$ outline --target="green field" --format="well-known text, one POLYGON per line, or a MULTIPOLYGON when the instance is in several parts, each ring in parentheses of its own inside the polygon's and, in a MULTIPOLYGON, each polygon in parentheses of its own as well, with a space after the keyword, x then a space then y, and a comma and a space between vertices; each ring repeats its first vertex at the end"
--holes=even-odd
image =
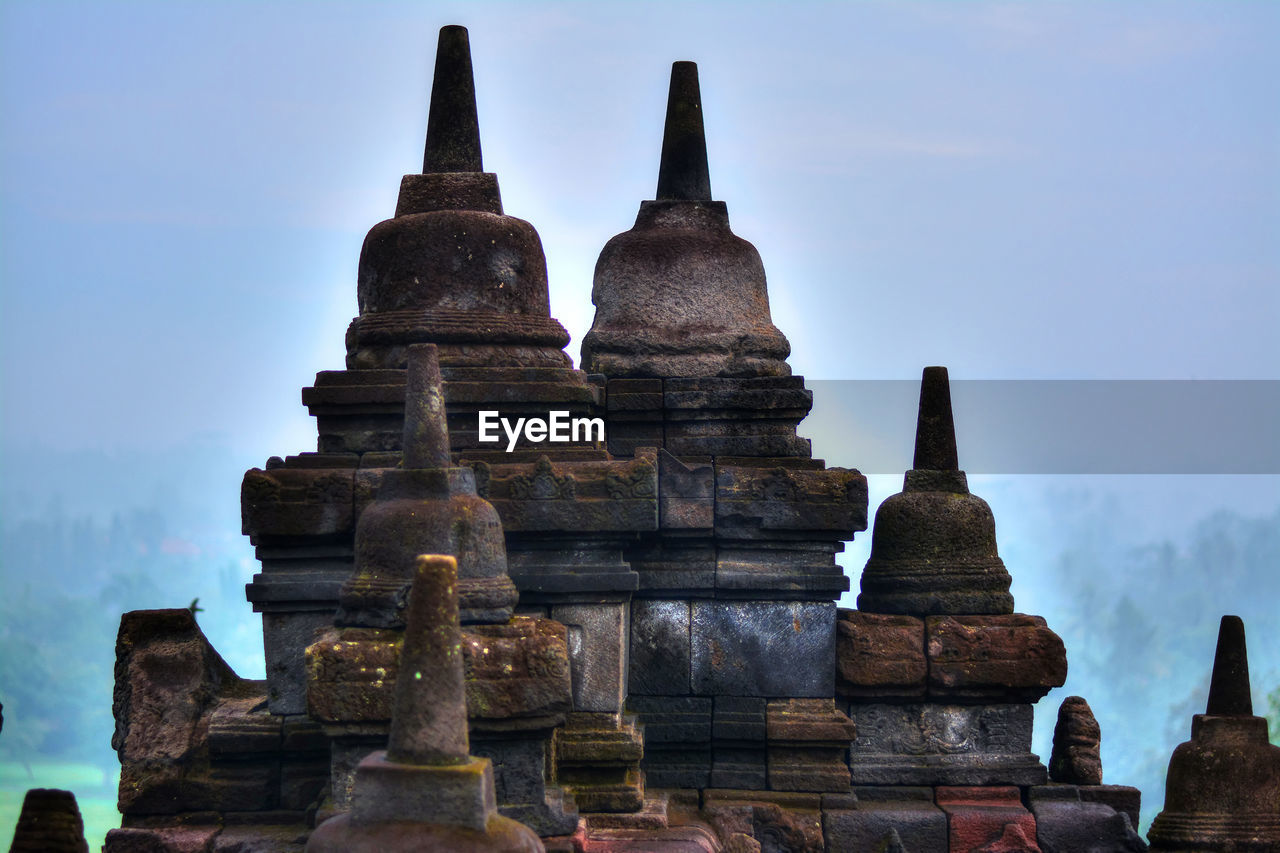
POLYGON ((75 795, 85 824, 86 836, 91 852, 100 850, 107 832, 121 823, 116 807, 116 794, 119 776, 118 769, 108 774, 101 768, 89 764, 35 762, 28 769, 19 763, 0 763, 0 850, 7 850, 11 842, 26 790, 33 788, 58 788, 72 791, 75 795))

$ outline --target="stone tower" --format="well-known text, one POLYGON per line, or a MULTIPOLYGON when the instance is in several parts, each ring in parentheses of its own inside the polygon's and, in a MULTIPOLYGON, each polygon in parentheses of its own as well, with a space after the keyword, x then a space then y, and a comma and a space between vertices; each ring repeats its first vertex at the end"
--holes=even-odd
POLYGON ((663 787, 847 792, 849 781, 842 755, 853 728, 834 705, 835 600, 849 585, 833 556, 866 524, 866 481, 858 471, 825 467, 795 430, 811 406, 811 394, 785 364, 789 343, 771 322, 763 265, 753 245, 731 233, 726 203, 712 200, 696 64, 677 61, 672 72, 656 200, 643 201, 634 227, 608 241, 597 262, 593 292, 597 316, 581 347, 584 367, 606 375, 609 450, 622 458, 658 447, 660 524, 625 552, 640 581, 631 610, 629 705, 646 725, 645 770, 651 785, 663 787))
MULTIPOLYGON (((656 198, 641 202, 635 226, 609 241, 598 259, 592 295, 597 311, 578 371, 564 352, 569 337, 550 313, 545 257, 533 225, 504 213, 496 175, 484 172, 468 33, 445 26, 437 49, 422 172, 403 176, 394 216, 372 226, 362 248, 344 369, 320 371, 302 399, 317 421, 317 449, 272 459, 244 474, 242 520, 262 565, 246 595, 262 618, 267 680, 242 680, 221 660, 187 610, 125 613, 118 638, 115 710, 123 827, 108 836, 108 851, 249 850, 297 853, 318 824, 314 846, 351 847, 352 834, 481 832, 502 815, 530 826, 544 841, 514 829, 513 849, 775 850, 1136 851, 1137 790, 1103 784, 1084 702, 1067 706, 1053 781, 1030 749, 1031 705, 1065 676, 1065 649, 1041 618, 1016 613, 989 506, 969 492, 955 446, 946 370, 925 369, 913 467, 879 513, 856 612, 835 608, 850 583, 834 558, 867 522, 867 480, 856 470, 828 467, 797 432, 813 396, 788 366, 789 342, 771 320, 764 268, 756 248, 731 232, 726 204, 713 200, 696 65, 673 65, 656 198), (547 418, 552 412, 604 426, 557 440, 528 431, 511 442, 490 440, 481 420, 547 418)), ((1244 716, 1211 702, 1206 728, 1235 733, 1244 716)))

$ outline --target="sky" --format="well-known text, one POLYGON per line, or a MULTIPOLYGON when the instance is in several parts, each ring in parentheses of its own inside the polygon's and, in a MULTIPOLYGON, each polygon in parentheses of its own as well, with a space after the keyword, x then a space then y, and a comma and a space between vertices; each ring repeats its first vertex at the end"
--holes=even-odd
POLYGON ((1277 379, 1280 368, 1280 57, 1280 8, 1268 3, 674 3, 14 3, 0 6, 0 133, 4 442, 75 447, 146 446, 202 433, 264 456, 307 445, 315 434, 297 396, 318 370, 341 367, 343 331, 355 312, 355 269, 363 233, 393 212, 400 175, 419 168, 436 32, 446 22, 470 27, 486 169, 498 172, 507 211, 537 226, 548 256, 552 311, 573 333, 572 355, 591 321, 591 268, 604 241, 631 225, 640 200, 653 196, 670 62, 699 62, 714 196, 728 203, 734 231, 757 245, 767 266, 775 323, 791 338, 793 370, 812 379, 914 379, 924 364, 948 364, 955 379, 1277 379))
MULTIPOLYGON (((114 454, 133 476, 61 482, 69 506, 84 494, 128 503, 188 453, 220 459, 221 474, 187 484, 224 497, 229 537, 234 538, 240 473, 270 457, 314 449, 315 429, 298 396, 318 371, 344 366, 343 334, 355 311, 356 264, 365 232, 393 212, 401 174, 419 169, 437 32, 446 23, 470 28, 485 168, 498 174, 506 212, 534 223, 547 253, 552 313, 571 331, 573 358, 592 318, 591 273, 603 243, 632 225, 640 201, 654 195, 671 61, 699 63, 713 196, 727 202, 734 232, 756 244, 766 264, 774 322, 791 339, 793 371, 812 380, 916 379, 923 365, 947 364, 953 379, 1280 379, 1280 5, 1265 2, 963 3, 32 2, 0 3, 0 473, 7 512, 22 505, 46 454, 114 454)), ((1148 485, 1132 516, 1160 535, 1242 495, 1248 512, 1280 505, 1275 476, 1148 485)), ((815 438, 817 451, 837 464, 858 465, 857 440, 841 445, 838 432, 815 438)), ((873 486, 875 500, 898 488, 887 481, 873 486)))

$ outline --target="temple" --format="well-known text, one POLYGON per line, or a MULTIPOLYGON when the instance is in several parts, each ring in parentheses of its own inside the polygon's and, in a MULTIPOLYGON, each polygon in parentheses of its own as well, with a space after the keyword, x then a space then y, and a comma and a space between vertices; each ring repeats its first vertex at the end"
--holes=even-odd
MULTIPOLYGON (((317 449, 274 458, 243 476, 242 521, 261 565, 246 594, 262 621, 266 681, 240 679, 208 643, 188 610, 125 613, 118 640, 114 704, 123 824, 107 836, 106 851, 532 850, 567 851, 894 851, 956 853, 1147 850, 1136 832, 1139 791, 1103 783, 1097 722, 1080 696, 1062 703, 1049 766, 1030 750, 1034 704, 1067 677, 1067 649, 1041 617, 1017 613, 989 505, 970 491, 957 449, 946 368, 923 368, 913 468, 877 512, 856 611, 836 607, 850 584, 835 557, 869 522, 866 478, 815 458, 798 431, 813 396, 787 363, 791 345, 771 320, 764 264, 754 246, 732 232, 726 204, 713 198, 696 65, 674 63, 655 199, 641 201, 634 225, 603 246, 591 291, 597 313, 575 370, 565 329, 551 315, 545 256, 534 226, 504 212, 497 175, 484 172, 467 30, 440 30, 422 172, 403 176, 394 216, 371 227, 361 252, 344 369, 320 371, 301 398, 317 421, 317 449), (603 431, 493 443, 481 427, 481 416, 533 423, 554 413, 603 424, 603 431)), ((1242 629, 1220 649, 1210 706, 1170 766, 1169 802, 1151 835, 1162 850, 1277 850, 1274 831, 1256 844, 1202 814, 1237 810, 1280 827, 1275 755, 1251 749, 1267 730, 1250 711, 1242 629), (1219 754, 1273 780, 1264 793, 1244 796, 1228 767, 1215 782, 1194 781, 1218 741, 1239 745, 1219 754)))

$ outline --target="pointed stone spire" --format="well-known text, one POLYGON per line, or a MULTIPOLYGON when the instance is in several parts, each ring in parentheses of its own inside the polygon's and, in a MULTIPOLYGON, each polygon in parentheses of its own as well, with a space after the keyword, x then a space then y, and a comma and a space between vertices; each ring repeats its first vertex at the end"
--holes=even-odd
POLYGON ((423 165, 423 174, 443 172, 483 172, 474 83, 468 33, 465 27, 452 25, 440 29, 433 80, 423 165))
POLYGON ((403 439, 403 467, 409 469, 446 468, 451 465, 449 440, 442 380, 438 363, 437 348, 433 343, 410 346, 406 384, 406 400, 403 439))
POLYGON ((697 67, 696 63, 688 61, 673 62, 656 198, 657 200, 710 201, 712 197, 710 187, 709 170, 697 67))
POLYGON ((947 368, 943 366, 924 367, 922 377, 913 468, 933 470, 958 471, 959 467, 947 368))
POLYGON ((393 717, 387 752, 388 761, 418 765, 456 765, 468 762, 469 746, 457 585, 457 565, 453 557, 439 555, 422 555, 417 558, 416 575, 411 589, 406 617, 407 622, 395 692, 393 717))
POLYGON ((1234 715, 1253 716, 1244 626, 1241 617, 1233 615, 1224 615, 1221 620, 1208 700, 1205 714, 1211 715, 1234 715))

